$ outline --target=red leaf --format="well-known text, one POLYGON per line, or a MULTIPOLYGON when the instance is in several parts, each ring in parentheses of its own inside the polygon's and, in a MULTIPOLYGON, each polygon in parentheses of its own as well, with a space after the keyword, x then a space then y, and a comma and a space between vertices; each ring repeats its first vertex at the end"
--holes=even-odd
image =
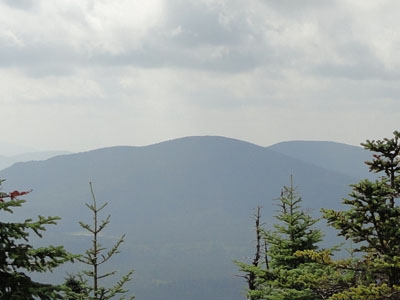
POLYGON ((25 191, 21 192, 16 190, 14 191, 9 194, 9 196, 11 199, 15 199, 18 196, 26 195, 27 194, 31 192, 32 191, 25 191))

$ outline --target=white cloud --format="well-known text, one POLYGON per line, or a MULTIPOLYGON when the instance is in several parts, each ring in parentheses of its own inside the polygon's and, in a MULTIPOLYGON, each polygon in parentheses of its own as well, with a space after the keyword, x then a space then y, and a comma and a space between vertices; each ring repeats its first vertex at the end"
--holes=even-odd
POLYGON ((95 80, 85 77, 85 75, 80 73, 79 76, 63 76, 61 77, 51 76, 43 78, 35 78, 29 77, 24 74, 14 69, 0 70, 0 102, 4 105, 10 104, 18 102, 28 105, 38 105, 43 104, 48 105, 52 103, 63 103, 67 104, 72 102, 76 99, 82 99, 103 98, 104 96, 101 86, 95 80))
POLYGON ((387 134, 396 128, 400 109, 399 96, 400 37, 396 29, 400 24, 396 12, 400 5, 393 0, 376 2, 362 1, 217 0, 149 0, 144 2, 124 0, 82 0, 36 1, 0 1, 0 101, 3 118, 3 138, 9 142, 21 144, 21 140, 36 148, 62 148, 75 151, 115 144, 145 144, 186 135, 217 134, 246 139, 265 145, 284 139, 319 138, 358 143, 370 134, 387 134))

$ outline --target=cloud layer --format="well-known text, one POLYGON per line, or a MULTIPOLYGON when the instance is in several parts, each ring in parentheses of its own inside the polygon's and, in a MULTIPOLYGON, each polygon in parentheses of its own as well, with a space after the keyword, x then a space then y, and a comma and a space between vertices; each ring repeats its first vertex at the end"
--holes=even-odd
POLYGON ((0 102, 3 117, 3 139, 9 142, 29 145, 36 148, 72 150, 76 151, 114 144, 145 144, 186 135, 211 134, 235 137, 266 145, 287 139, 314 139, 333 140, 356 144, 367 138, 379 138, 390 134, 398 125, 400 108, 399 97, 400 36, 397 30, 399 23, 396 13, 400 5, 394 0, 371 3, 367 1, 267 0, 148 0, 144 2, 123 0, 59 0, 55 1, 3 0, 0 4, 0 102))

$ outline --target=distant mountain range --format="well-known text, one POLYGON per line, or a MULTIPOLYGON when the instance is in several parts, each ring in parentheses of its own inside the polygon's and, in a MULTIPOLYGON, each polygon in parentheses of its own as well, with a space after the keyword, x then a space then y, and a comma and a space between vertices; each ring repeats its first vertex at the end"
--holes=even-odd
MULTIPOLYGON (((156 300, 180 299, 201 300, 243 300, 244 281, 234 275, 239 273, 231 260, 252 256, 254 236, 251 216, 256 205, 263 205, 263 221, 271 227, 276 209, 273 199, 279 197, 282 186, 288 184, 292 173, 305 208, 311 208, 314 215, 319 216, 320 207, 340 208, 341 199, 350 191, 349 185, 362 178, 371 176, 363 162, 371 156, 361 148, 332 142, 286 142, 267 147, 263 147, 230 138, 207 136, 184 138, 142 147, 111 147, 80 153, 57 156, 46 160, 17 163, 0 172, 0 178, 6 178, 3 190, 24 189, 33 189, 26 205, 17 212, 19 218, 37 215, 57 215, 62 217, 62 221, 48 232, 46 241, 57 244, 62 243, 73 252, 81 252, 89 246, 90 239, 82 234, 77 221, 84 220, 90 222, 91 216, 83 203, 91 201, 88 182, 93 181, 98 202, 110 202, 105 214, 111 213, 111 223, 104 239, 106 245, 122 233, 127 233, 126 243, 112 265, 122 270, 135 268, 135 280, 131 283, 137 299, 156 300)), ((67 270, 74 270, 79 266, 69 266, 67 270)))
POLYGON ((367 172, 366 165, 362 163, 371 159, 371 153, 360 147, 352 146, 334 142, 301 141, 292 141, 290 142, 282 142, 268 147, 268 149, 273 150, 299 160, 343 174, 357 178, 369 177, 370 178, 374 177, 373 174, 367 172))
POLYGON ((71 152, 63 151, 39 151, 37 152, 30 152, 13 155, 10 156, 0 155, 0 170, 8 167, 12 165, 17 162, 37 161, 41 160, 45 160, 55 156, 60 155, 71 154, 71 152))

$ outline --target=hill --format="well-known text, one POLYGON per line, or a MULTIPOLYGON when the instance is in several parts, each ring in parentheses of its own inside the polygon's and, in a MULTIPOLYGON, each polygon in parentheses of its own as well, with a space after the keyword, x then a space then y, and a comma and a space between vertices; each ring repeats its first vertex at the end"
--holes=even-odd
POLYGON ((370 152, 360 147, 334 142, 306 141, 289 141, 287 142, 283 142, 267 147, 269 149, 317 166, 359 179, 366 178, 373 178, 373 174, 369 173, 367 168, 364 163, 365 161, 370 160, 371 156, 370 152))
MULTIPOLYGON (((172 299, 210 300, 243 299, 242 291, 245 283, 234 275, 238 273, 232 260, 250 256, 252 252, 253 234, 251 217, 254 206, 263 205, 263 218, 268 227, 272 225, 275 211, 273 199, 277 198, 283 185, 287 185, 291 173, 303 198, 305 207, 312 208, 315 215, 319 215, 319 207, 340 207, 340 199, 349 192, 348 185, 358 180, 337 170, 310 163, 267 148, 241 141, 222 137, 189 137, 143 147, 110 147, 82 153, 59 156, 43 161, 18 163, 0 172, 0 178, 7 178, 4 189, 33 189, 26 206, 18 213, 18 217, 37 215, 59 215, 63 219, 58 226, 49 231, 49 237, 56 243, 62 243, 75 252, 80 252, 88 246, 90 241, 82 235, 77 223, 81 220, 90 220, 90 214, 83 204, 90 201, 88 181, 93 181, 98 202, 110 202, 106 212, 112 215, 109 230, 104 238, 106 244, 120 234, 127 233, 127 240, 117 261, 112 263, 123 271, 132 266, 136 269, 133 288, 138 298, 151 300, 172 299)), ((341 157, 337 156, 337 164, 341 164, 341 157)))
POLYGON ((71 152, 63 151, 39 151, 37 152, 30 152, 13 155, 10 156, 0 155, 0 170, 8 167, 12 165, 17 162, 23 162, 41 160, 46 160, 52 157, 59 155, 71 154, 71 152))

